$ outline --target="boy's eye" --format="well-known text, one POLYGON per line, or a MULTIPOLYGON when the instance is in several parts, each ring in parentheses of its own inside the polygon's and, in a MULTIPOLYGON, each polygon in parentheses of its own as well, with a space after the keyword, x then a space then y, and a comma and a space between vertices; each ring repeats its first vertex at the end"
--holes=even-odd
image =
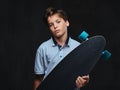
POLYGON ((49 27, 53 26, 51 25, 53 24, 49 24, 49 27))
POLYGON ((57 21, 55 22, 60 23, 62 21, 57 21))

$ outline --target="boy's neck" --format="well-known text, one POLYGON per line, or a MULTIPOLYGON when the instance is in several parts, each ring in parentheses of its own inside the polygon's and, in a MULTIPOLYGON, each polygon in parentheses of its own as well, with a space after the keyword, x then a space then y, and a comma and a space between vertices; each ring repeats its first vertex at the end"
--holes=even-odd
POLYGON ((65 35, 59 38, 55 38, 56 41, 59 45, 64 46, 67 40, 68 36, 69 35, 65 35))

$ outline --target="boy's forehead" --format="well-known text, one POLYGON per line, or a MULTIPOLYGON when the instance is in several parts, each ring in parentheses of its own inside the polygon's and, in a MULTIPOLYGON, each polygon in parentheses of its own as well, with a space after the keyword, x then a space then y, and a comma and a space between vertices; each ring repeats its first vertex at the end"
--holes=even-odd
POLYGON ((59 14, 55 14, 53 15, 48 17, 48 22, 54 21, 57 20, 62 19, 59 14))

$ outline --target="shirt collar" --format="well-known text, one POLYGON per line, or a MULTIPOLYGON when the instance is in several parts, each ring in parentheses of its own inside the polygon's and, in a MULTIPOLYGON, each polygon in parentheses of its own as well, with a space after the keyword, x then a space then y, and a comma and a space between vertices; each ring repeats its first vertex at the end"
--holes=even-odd
MULTIPOLYGON (((69 35, 65 43, 66 46, 70 46, 70 38, 69 35)), ((54 46, 58 45, 56 41, 52 36, 51 38, 53 42, 52 46, 54 46)))

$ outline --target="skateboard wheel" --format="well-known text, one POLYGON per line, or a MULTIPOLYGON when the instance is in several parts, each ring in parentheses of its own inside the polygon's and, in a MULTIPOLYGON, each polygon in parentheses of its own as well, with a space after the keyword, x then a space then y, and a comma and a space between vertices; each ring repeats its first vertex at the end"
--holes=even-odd
POLYGON ((87 39, 89 35, 87 32, 84 31, 77 37, 82 40, 82 41, 87 40, 87 39))
POLYGON ((107 60, 111 57, 111 53, 109 51, 105 50, 102 52, 102 58, 106 60, 107 60))

